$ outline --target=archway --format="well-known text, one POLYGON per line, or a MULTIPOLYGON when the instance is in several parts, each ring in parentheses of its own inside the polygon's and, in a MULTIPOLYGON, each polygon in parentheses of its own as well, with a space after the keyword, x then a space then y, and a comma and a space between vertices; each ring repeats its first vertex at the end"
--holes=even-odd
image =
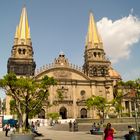
POLYGON ((46 119, 45 118, 45 110, 43 109, 42 108, 39 114, 38 113, 38 118, 46 119))
POLYGON ((63 118, 61 119, 67 119, 67 109, 65 107, 61 107, 59 112, 61 117, 63 118))
POLYGON ((80 112, 81 116, 81 118, 87 118, 87 110, 84 108, 82 108, 80 112))

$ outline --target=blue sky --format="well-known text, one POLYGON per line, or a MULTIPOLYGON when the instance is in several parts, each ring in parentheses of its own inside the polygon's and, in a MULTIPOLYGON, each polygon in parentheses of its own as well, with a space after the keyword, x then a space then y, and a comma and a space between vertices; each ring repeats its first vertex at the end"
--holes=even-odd
POLYGON ((110 59, 112 63, 113 68, 119 72, 122 77, 124 81, 140 78, 140 62, 139 64, 140 56, 140 1, 138 0, 0 0, 0 66, 0 79, 7 73, 7 60, 11 55, 11 51, 13 44, 16 27, 19 23, 22 7, 26 5, 31 33, 32 40, 34 52, 34 58, 36 62, 37 69, 46 64, 52 63, 56 57, 58 57, 59 52, 63 51, 71 63, 81 66, 83 65, 84 61, 83 57, 84 53, 85 37, 88 29, 89 13, 91 10, 94 14, 94 16, 104 43, 104 47, 106 54, 110 59))

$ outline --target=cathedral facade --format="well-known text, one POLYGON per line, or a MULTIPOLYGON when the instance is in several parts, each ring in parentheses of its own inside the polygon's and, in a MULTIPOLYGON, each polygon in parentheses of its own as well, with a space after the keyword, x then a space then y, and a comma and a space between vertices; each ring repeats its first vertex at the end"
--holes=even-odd
POLYGON ((104 49, 102 40, 95 23, 94 16, 90 12, 88 29, 86 39, 84 55, 84 61, 83 66, 78 66, 70 63, 68 59, 62 51, 57 58, 55 58, 53 63, 44 66, 38 70, 35 71, 36 65, 33 58, 33 51, 31 39, 30 34, 30 29, 28 23, 26 8, 24 6, 21 16, 19 25, 17 27, 14 40, 14 44, 11 53, 11 57, 8 59, 7 70, 8 73, 12 71, 19 76, 33 76, 37 80, 39 80, 46 75, 50 77, 54 77, 57 81, 57 85, 49 87, 49 92, 50 94, 48 102, 43 108, 38 117, 46 118, 48 112, 49 113, 58 112, 62 119, 73 118, 98 118, 98 112, 93 108, 88 110, 84 102, 90 97, 94 95, 97 96, 101 96, 105 98, 110 102, 113 98, 113 88, 116 82, 121 79, 120 75, 112 68, 111 63, 106 57, 104 49))

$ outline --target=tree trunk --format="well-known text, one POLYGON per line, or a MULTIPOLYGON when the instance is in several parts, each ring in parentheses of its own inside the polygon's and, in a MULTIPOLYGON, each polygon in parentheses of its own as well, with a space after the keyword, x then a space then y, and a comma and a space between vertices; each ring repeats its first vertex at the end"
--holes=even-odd
POLYGON ((103 110, 103 116, 102 121, 104 124, 104 120, 105 114, 103 110))
POLYGON ((19 114, 19 133, 22 133, 22 129, 23 123, 22 114, 19 114))
MULTIPOLYGON (((25 130, 29 129, 29 124, 28 120, 29 116, 29 111, 26 112, 25 125, 25 130)), ((28 109, 27 108, 27 110, 28 110, 28 109)))

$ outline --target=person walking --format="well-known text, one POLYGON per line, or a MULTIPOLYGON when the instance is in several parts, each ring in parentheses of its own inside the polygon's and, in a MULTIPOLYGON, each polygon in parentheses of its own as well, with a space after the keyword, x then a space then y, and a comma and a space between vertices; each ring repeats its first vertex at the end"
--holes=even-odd
POLYGON ((70 119, 69 126, 69 131, 72 131, 72 121, 70 119))
POLYGON ((73 122, 73 129, 74 133, 76 131, 78 131, 78 124, 76 120, 73 122))
POLYGON ((104 135, 104 140, 113 140, 114 129, 111 127, 111 123, 108 123, 104 131, 105 137, 104 135))
POLYGON ((37 130, 38 125, 36 120, 35 122, 35 129, 37 130))
POLYGON ((7 124, 4 126, 5 128, 4 127, 5 131, 5 135, 7 138, 8 134, 9 130, 10 132, 10 124, 7 124))

